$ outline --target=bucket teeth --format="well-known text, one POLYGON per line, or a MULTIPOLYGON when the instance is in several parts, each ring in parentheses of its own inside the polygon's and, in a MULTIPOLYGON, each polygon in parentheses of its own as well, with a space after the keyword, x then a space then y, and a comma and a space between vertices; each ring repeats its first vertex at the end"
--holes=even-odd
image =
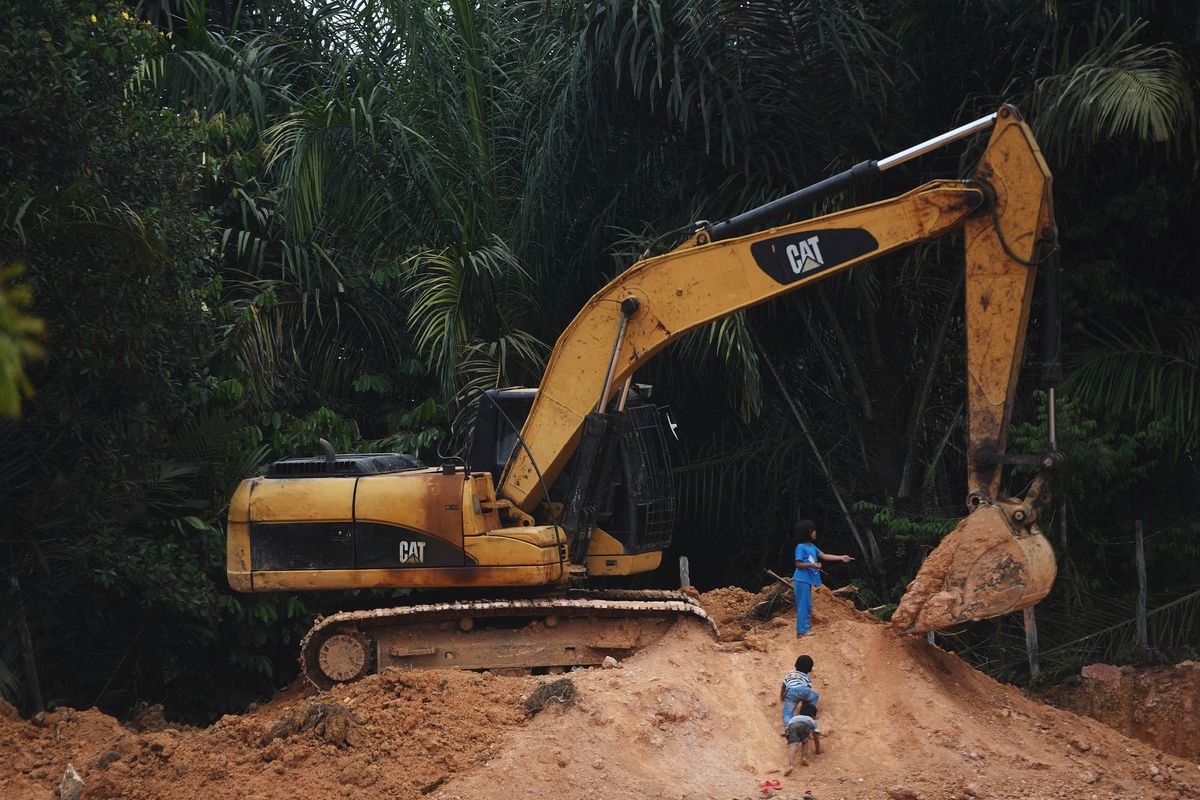
POLYGON ((906 591, 892 619, 892 627, 904 633, 923 633, 1018 611, 1036 604, 1048 594, 1057 572, 1051 545, 1034 525, 1023 526, 1013 523, 1005 501, 981 507, 960 522, 927 558, 906 591))

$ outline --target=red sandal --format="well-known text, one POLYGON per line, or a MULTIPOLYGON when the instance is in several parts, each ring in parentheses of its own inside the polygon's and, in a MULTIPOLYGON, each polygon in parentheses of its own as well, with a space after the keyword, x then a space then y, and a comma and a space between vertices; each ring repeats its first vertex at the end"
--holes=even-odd
POLYGON ((774 797, 777 791, 782 788, 782 783, 778 780, 772 779, 768 779, 761 782, 761 790, 759 796, 763 798, 770 798, 774 797))

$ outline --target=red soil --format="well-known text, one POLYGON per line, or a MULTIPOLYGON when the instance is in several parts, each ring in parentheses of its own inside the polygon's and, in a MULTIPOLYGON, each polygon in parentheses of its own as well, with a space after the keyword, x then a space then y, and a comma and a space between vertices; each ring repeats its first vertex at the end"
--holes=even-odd
POLYGON ((1142 669, 1091 665, 1080 680, 1048 690, 1041 698, 1056 706, 1097 719, 1122 732, 1162 750, 1193 761, 1200 761, 1200 663, 1186 661, 1171 666, 1142 669))
POLYGON ((297 687, 243 716, 227 716, 206 729, 169 728, 136 733, 97 711, 55 711, 36 724, 0 713, 0 798, 48 798, 70 762, 86 783, 83 798, 420 798, 734 798, 753 797, 766 777, 783 780, 782 797, 798 797, 808 788, 821 800, 868 798, 1200 798, 1200 769, 1089 719, 1030 700, 1014 688, 997 683, 920 639, 898 637, 886 626, 821 590, 816 594, 814 633, 797 641, 788 614, 764 623, 744 617, 756 596, 726 588, 703 596, 729 641, 715 643, 701 625, 680 624, 660 643, 627 660, 619 670, 584 669, 570 675, 582 697, 576 706, 553 705, 529 720, 522 700, 546 678, 493 676, 448 671, 388 672, 319 696, 297 687), (823 754, 784 778, 786 751, 780 732, 779 680, 801 651, 813 655, 824 730, 823 754), (287 717, 290 735, 265 743, 276 724, 287 717), (331 714, 306 730, 315 701, 331 714))

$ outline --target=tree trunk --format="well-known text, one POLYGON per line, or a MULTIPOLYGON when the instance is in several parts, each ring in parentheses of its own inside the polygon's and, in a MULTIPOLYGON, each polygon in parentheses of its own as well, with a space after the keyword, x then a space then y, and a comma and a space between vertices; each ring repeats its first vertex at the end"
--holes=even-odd
POLYGON ((851 406, 850 397, 845 390, 844 383, 833 379, 839 373, 831 356, 821 337, 820 333, 814 324, 809 310, 805 309, 801 316, 810 339, 821 360, 830 379, 827 383, 827 390, 837 394, 840 401, 844 401, 844 405, 851 406))
POLYGON ((817 286, 816 291, 819 299, 826 313, 844 362, 845 367, 848 371, 862 410, 864 418, 869 421, 874 419, 874 410, 863 378, 856 359, 838 319, 837 315, 830 302, 823 286, 817 286))
POLYGON ((12 591, 16 608, 16 617, 26 683, 27 692, 26 696, 34 714, 45 709, 41 692, 39 676, 37 672, 32 639, 27 620, 23 598, 21 594, 19 579, 13 574, 10 578, 10 587, 12 591))
POLYGON ((799 409, 781 378, 775 366, 755 336, 755 342, 763 361, 774 379, 808 443, 819 466, 822 471, 861 553, 870 571, 877 574, 881 565, 874 556, 877 548, 873 551, 868 545, 860 533, 843 499, 832 474, 821 454, 799 409))
POLYGON ((952 434, 957 426, 959 420, 963 413, 965 405, 965 399, 960 404, 947 429, 933 455, 926 470, 927 476, 936 470, 937 465, 941 458, 952 434))
POLYGON ((916 458, 917 442, 921 419, 923 418, 941 354, 947 336, 952 313, 962 289, 964 277, 960 276, 949 296, 939 326, 925 369, 919 392, 913 403, 906 428, 906 449, 897 496, 902 499, 910 496, 912 491, 912 479, 916 458))

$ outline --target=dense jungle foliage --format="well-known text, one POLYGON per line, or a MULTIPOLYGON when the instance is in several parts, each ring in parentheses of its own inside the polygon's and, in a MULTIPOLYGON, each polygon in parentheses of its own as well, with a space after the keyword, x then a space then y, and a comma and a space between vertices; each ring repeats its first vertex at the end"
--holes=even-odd
MULTIPOLYGON (((1134 520, 1144 520, 1152 605, 1196 591, 1200 582, 1200 446, 1197 119, 1200 19, 1190 5, 1141 0, 644 0, 246 1, 6 0, 0 27, 0 415, 0 692, 28 711, 44 701, 123 712, 139 702, 164 703, 170 716, 200 721, 242 706, 294 677, 296 642, 314 614, 369 597, 232 594, 223 576, 223 518, 233 486, 275 457, 314 453, 322 435, 339 449, 458 454, 467 439, 474 388, 535 384, 557 334, 595 290, 634 261, 655 237, 698 219, 721 219, 863 160, 889 154, 1013 101, 1033 124, 1055 176, 1061 251, 1066 379, 1059 393, 1059 443, 1071 460, 1048 526, 1060 558, 1060 583, 1039 610, 1044 647, 1069 642, 1132 616, 1134 520)), ((787 569, 796 515, 818 519, 824 549, 858 556, 833 582, 856 580, 869 606, 894 602, 923 556, 961 513, 965 484, 961 238, 904 251, 708 327, 668 350, 642 376, 681 423, 675 465, 681 518, 657 585, 671 585, 674 555, 689 555, 697 585, 761 585, 764 568, 787 569), (790 397, 811 432, 823 469, 786 401, 790 397)), ((967 175, 984 144, 980 137, 918 160, 813 211, 827 211, 895 194, 931 178, 967 175)), ((1038 390, 1039 318, 1034 314, 1013 438, 1024 453, 1045 448, 1045 395, 1038 390)), ((997 674, 1020 677, 1019 619, 981 623, 961 646, 997 674)))

